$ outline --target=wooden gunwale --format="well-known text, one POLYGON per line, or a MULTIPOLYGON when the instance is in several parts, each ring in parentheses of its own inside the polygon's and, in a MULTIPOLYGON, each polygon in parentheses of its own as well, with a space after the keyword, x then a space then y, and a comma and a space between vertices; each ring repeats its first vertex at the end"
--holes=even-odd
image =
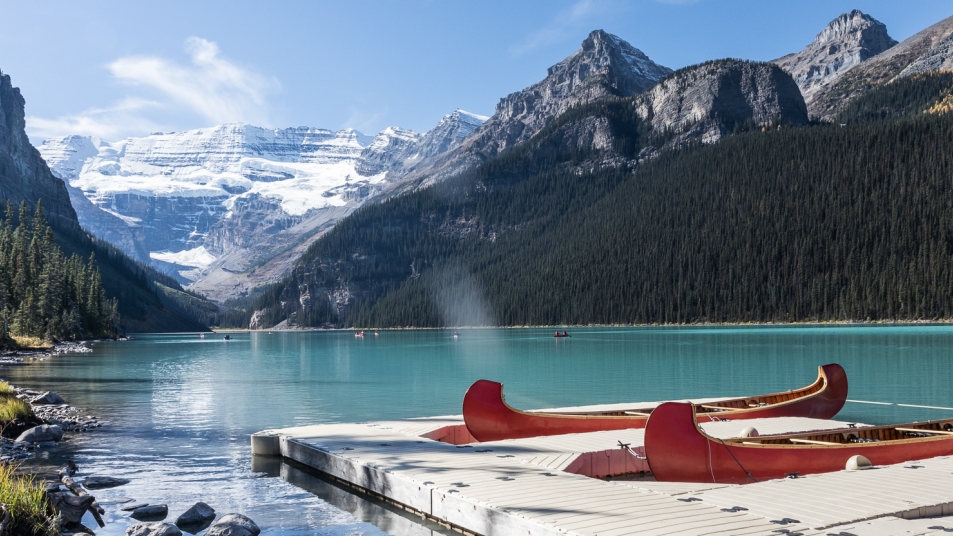
POLYGON ((696 424, 697 431, 711 441, 723 442, 727 445, 743 445, 747 447, 784 448, 858 448, 881 447, 885 444, 903 444, 950 440, 953 433, 953 419, 921 421, 896 425, 890 425, 863 427, 853 427, 815 432, 770 435, 757 437, 735 438, 721 440, 708 435, 696 424), (849 439, 866 439, 874 441, 853 442, 849 439))
MULTIPOLYGON (((721 418, 731 418, 731 416, 749 412, 762 411, 769 407, 780 407, 813 398, 823 393, 828 383, 823 367, 819 366, 817 379, 810 385, 794 390, 763 395, 742 397, 701 405, 695 405, 696 414, 721 418), (751 406, 752 402, 765 405, 751 406)), ((634 419, 646 419, 655 408, 649 407, 628 408, 604 412, 571 412, 529 411, 521 410, 510 405, 506 401, 504 396, 502 402, 508 409, 516 413, 533 417, 537 417, 549 415, 569 419, 575 418, 582 419, 616 419, 620 417, 626 417, 634 419), (636 413, 642 415, 632 415, 636 413)))

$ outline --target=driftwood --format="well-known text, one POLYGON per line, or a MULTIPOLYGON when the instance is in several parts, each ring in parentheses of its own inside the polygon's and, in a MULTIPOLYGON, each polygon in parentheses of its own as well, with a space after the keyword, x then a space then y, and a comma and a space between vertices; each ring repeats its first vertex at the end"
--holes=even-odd
POLYGON ((72 492, 76 495, 81 498, 89 497, 91 499, 86 508, 93 516, 101 528, 106 526, 101 516, 105 511, 98 503, 93 496, 90 495, 82 485, 74 481, 70 476, 75 473, 74 465, 70 464, 73 466, 62 469, 59 473, 61 482, 72 492))
POLYGON ((93 511, 91 505, 95 499, 91 496, 74 496, 66 492, 57 492, 49 494, 50 501, 55 510, 59 513, 64 524, 68 525, 81 523, 83 516, 87 510, 93 511))

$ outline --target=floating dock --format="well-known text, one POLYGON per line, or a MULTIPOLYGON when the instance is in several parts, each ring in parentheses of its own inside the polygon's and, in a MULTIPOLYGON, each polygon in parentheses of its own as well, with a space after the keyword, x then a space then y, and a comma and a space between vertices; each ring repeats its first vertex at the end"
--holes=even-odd
MULTIPOLYGON (((506 534, 533 536, 709 535, 868 536, 953 534, 953 511, 953 457, 943 457, 861 471, 847 471, 742 485, 656 482, 638 472, 649 470, 642 455, 643 429, 636 429, 474 443, 459 416, 362 423, 315 425, 264 431, 252 436, 252 453, 289 458, 353 487, 463 533, 490 536, 506 534)), ((710 436, 735 437, 742 427, 753 426, 763 434, 842 428, 846 422, 800 418, 778 418, 708 423, 701 425, 710 436)), ((613 406, 589 406, 582 408, 559 408, 563 412, 602 409, 613 406)))

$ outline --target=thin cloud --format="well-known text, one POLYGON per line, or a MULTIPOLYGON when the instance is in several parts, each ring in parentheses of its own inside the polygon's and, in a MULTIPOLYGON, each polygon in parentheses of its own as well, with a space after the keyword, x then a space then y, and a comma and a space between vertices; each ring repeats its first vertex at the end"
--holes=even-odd
POLYGON ((31 116, 26 116, 26 126, 30 137, 37 140, 72 134, 96 137, 107 140, 119 139, 130 132, 146 133, 164 129, 159 124, 147 118, 143 114, 146 110, 159 108, 162 106, 159 102, 129 97, 112 106, 100 108, 91 108, 77 114, 63 116, 53 119, 31 116))
POLYGON ((181 64, 164 58, 152 56, 132 56, 122 57, 108 64, 106 68, 113 78, 133 88, 140 88, 148 96, 130 95, 113 105, 99 108, 91 108, 78 113, 55 118, 29 117, 27 121, 28 133, 33 140, 41 140, 49 137, 76 134, 93 136, 108 140, 113 140, 132 135, 142 135, 159 130, 167 130, 157 118, 191 113, 204 123, 218 124, 230 122, 242 122, 263 126, 271 125, 271 108, 267 97, 281 86, 277 80, 236 64, 223 56, 216 43, 197 37, 189 37, 185 42, 185 50, 191 61, 187 64, 181 64))
POLYGON ((586 22, 590 21, 593 15, 601 11, 595 0, 579 0, 567 9, 559 13, 543 27, 531 33, 518 44, 510 49, 513 54, 520 55, 541 47, 561 42, 570 37, 578 36, 580 29, 586 22))
POLYGON ((370 132, 372 134, 377 131, 375 125, 379 125, 387 115, 387 111, 365 111, 354 108, 350 108, 348 117, 346 121, 340 125, 340 129, 353 128, 366 135, 370 132))
POLYGON ((182 104, 214 123, 236 122, 240 121, 262 125, 267 125, 270 119, 266 96, 279 86, 277 80, 263 76, 235 64, 223 57, 216 43, 197 37, 189 37, 184 44, 192 60, 192 66, 181 66, 159 57, 135 56, 121 58, 108 65, 108 69, 115 78, 132 85, 153 88, 175 103, 182 104))

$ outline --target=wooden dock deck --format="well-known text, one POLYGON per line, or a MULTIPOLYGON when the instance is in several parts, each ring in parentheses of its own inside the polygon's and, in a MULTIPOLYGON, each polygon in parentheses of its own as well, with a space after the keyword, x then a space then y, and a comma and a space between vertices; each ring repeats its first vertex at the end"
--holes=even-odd
MULTIPOLYGON (((425 436, 463 424, 458 416, 365 423, 313 425, 257 433, 259 451, 279 454, 460 531, 488 536, 501 534, 548 535, 740 535, 744 534, 870 536, 898 534, 953 534, 953 519, 921 519, 953 515, 953 458, 939 458, 857 472, 847 471, 744 485, 665 483, 635 478, 608 481, 590 476, 617 475, 647 469, 643 460, 619 448, 618 442, 628 443, 639 455, 644 431, 638 429, 456 445, 429 439, 425 436)), ((704 424, 706 432, 719 437, 735 437, 742 427, 753 426, 763 434, 843 427, 844 422, 798 418, 778 418, 704 424)))

